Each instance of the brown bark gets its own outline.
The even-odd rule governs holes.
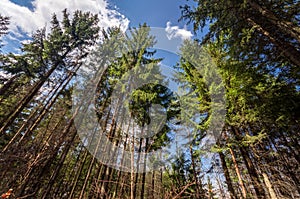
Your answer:
[[[152,171],[152,177],[151,188],[153,199],[155,195],[155,171]]]
[[[139,182],[140,175],[139,170],[139,166],[138,164],[137,167],[137,172],[135,174],[134,188],[133,191],[134,198],[137,198],[137,189]],[[137,161],[137,164],[141,163],[140,162],[140,156],[143,140],[143,138],[140,138],[139,141],[138,156],[136,163]]]
[[[263,199],[267,197],[263,188],[262,184],[259,179],[259,176],[253,163],[249,155],[245,146],[239,146],[239,149],[241,153],[242,157],[244,161],[250,177],[253,183],[256,194],[259,199]],[[240,141],[240,135],[241,137],[239,130],[235,127],[231,127],[234,134],[237,140]]]
[[[74,140],[77,134],[76,131],[74,131],[72,137],[69,141],[65,147],[63,152],[57,165],[56,166],[54,171],[50,178],[48,183],[46,187],[44,192],[43,193],[42,199],[43,199],[47,198],[50,192],[51,188],[52,188],[57,176],[58,176],[59,172],[61,169],[69,151]]]
[[[229,150],[231,154],[233,163],[234,163],[234,167],[238,178],[239,182],[242,192],[242,197],[245,198],[247,197],[247,192],[243,181],[241,175],[240,170],[238,166],[238,164],[235,157],[233,150],[230,147]]]
[[[38,92],[42,86],[46,81],[51,74],[53,73],[56,68],[56,66],[52,68],[46,74],[32,89],[29,93],[29,94],[24,97],[20,102],[15,110],[10,114],[2,127],[1,126],[0,133],[4,133],[5,131],[13,122],[18,116],[21,112],[27,105]]]
[[[134,146],[135,148],[134,144],[135,140],[133,135],[132,138],[131,143],[132,141],[130,152],[131,150],[131,170],[130,175],[131,173],[130,182],[130,199],[134,199],[134,191],[135,187],[134,180],[135,175],[134,174]]]
[[[42,120],[47,113],[54,104],[58,98],[59,96],[59,91],[64,90],[68,84],[71,80],[74,75],[79,68],[79,66],[75,69],[75,73],[71,73],[66,76],[60,84],[54,91],[53,93],[47,101],[46,103],[40,111],[39,116],[35,119],[33,124],[31,126],[27,124],[35,115],[38,111],[39,110],[34,111],[30,116],[26,122],[20,127],[14,136],[4,148],[2,151],[3,154],[8,148],[16,139],[21,133],[26,126],[27,128],[27,129],[20,139],[18,143],[19,144],[21,143],[24,138],[25,137],[29,134],[28,133],[35,131],[34,130]]]
[[[196,198],[202,198],[199,196],[204,195],[204,191],[201,183],[198,182],[198,179],[196,171],[196,166],[194,158],[192,146],[190,144],[189,151],[190,149],[190,154],[191,158],[193,171],[193,175],[196,186]]]
[[[28,104],[38,92],[44,84],[61,63],[61,61],[57,61],[46,74],[42,76],[40,80],[36,83],[28,94],[21,100],[16,108],[13,112],[9,114],[8,118],[3,125],[0,130],[0,134],[5,132],[5,131],[14,121],[22,111]],[[66,51],[62,57],[62,59],[64,59],[70,51],[69,49],[68,51]]]
[[[145,198],[144,193],[145,193],[146,177],[146,167],[147,161],[146,163],[147,159],[147,155],[146,153],[144,163],[144,173],[142,175],[142,180],[141,195],[141,199],[144,199]],[[146,138],[145,149],[147,149],[149,141],[149,138]],[[146,152],[147,153],[147,150]]]
[[[291,22],[284,21],[275,16],[273,12],[265,7],[263,7],[258,4],[252,0],[247,0],[248,4],[255,10],[259,12],[261,15],[262,16],[270,22],[271,22],[272,25],[281,32],[287,35],[288,35],[296,40],[300,43],[300,33],[299,29],[296,28],[298,27],[293,26]]]
[[[230,179],[230,174],[228,168],[226,164],[225,155],[224,156],[223,152],[219,152],[219,156],[220,156],[221,163],[223,170],[227,186],[231,199],[237,199],[237,197],[235,191],[233,187],[231,177]]]
[[[268,177],[266,173],[261,174],[263,175],[263,178],[265,183],[270,195],[271,199],[277,199],[277,197],[272,186],[271,182],[270,182]]]
[[[69,196],[68,199],[72,199],[74,198],[76,186],[78,185],[79,178],[81,173],[82,173],[82,170],[88,156],[88,153],[90,153],[86,150],[85,150],[83,159],[82,160],[79,165],[79,169],[78,169],[74,178],[72,181],[72,188],[70,194],[69,192]]]
[[[276,35],[274,35],[272,30],[269,30],[264,27],[257,22],[252,18],[247,18],[247,21],[260,32],[268,38],[281,52],[289,61],[299,67],[300,67],[300,61],[299,56],[300,58],[300,53],[295,47],[288,43],[284,41],[280,40],[278,40]]]
[[[0,89],[0,96],[2,96],[9,88],[15,81],[15,80],[21,76],[21,74],[16,74],[18,75],[15,75],[8,80]]]

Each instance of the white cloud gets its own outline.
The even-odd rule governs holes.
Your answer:
[[[191,32],[186,29],[186,27],[185,27],[182,29],[181,29],[177,26],[171,26],[171,22],[168,21],[166,25],[165,31],[167,32],[167,36],[169,40],[173,39],[174,38],[181,38],[183,40],[189,39],[194,35]]]
[[[17,35],[19,31],[19,27],[24,33],[30,34],[37,30],[37,29],[45,27],[49,28],[49,23],[51,19],[52,14],[55,12],[60,20],[62,17],[62,12],[66,7],[69,13],[72,13],[76,10],[89,11],[95,14],[98,14],[100,19],[99,25],[104,28],[115,26],[119,26],[124,30],[128,27],[129,21],[126,17],[115,10],[108,9],[108,4],[106,0],[33,0],[32,5],[33,3],[34,8],[32,12],[29,8],[14,3],[8,0],[0,0],[0,13],[5,16],[10,16],[10,29],[13,33]]]

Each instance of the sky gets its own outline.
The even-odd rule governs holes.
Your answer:
[[[95,14],[98,14],[100,19],[99,26],[105,28],[116,26],[120,26],[124,31],[131,27],[136,27],[140,24],[147,23],[147,25],[153,28],[159,36],[160,41],[159,46],[160,52],[158,52],[159,56],[165,57],[163,65],[170,66],[176,63],[179,57],[175,55],[176,47],[185,39],[193,38],[193,33],[191,27],[186,25],[184,21],[178,21],[181,15],[180,6],[192,2],[184,0],[0,0],[0,14],[10,17],[10,23],[9,27],[10,33],[2,39],[4,44],[1,50],[5,52],[19,52],[20,43],[30,41],[30,36],[38,29],[46,27],[49,31],[51,16],[54,12],[60,20],[62,16],[62,10],[66,9],[71,13],[77,10],[89,11]]]
[[[118,11],[125,14],[130,21],[130,25],[136,26],[140,23],[146,22],[148,25],[156,27],[165,27],[168,21],[175,25],[180,24],[182,27],[184,24],[183,22],[179,23],[177,22],[181,15],[179,7],[188,2],[185,0],[128,0],[111,0],[110,2],[118,7]]]
[[[166,29],[167,32],[173,36],[183,39],[187,39],[193,36],[192,32],[185,26],[184,21],[178,22],[181,12],[179,6],[190,2],[183,0],[102,0],[20,0],[0,0],[0,12],[2,15],[10,17],[10,33],[4,40],[4,51],[16,51],[20,42],[25,42],[30,39],[30,35],[38,29],[45,27],[49,28],[49,22],[53,13],[57,14],[59,19],[62,15],[62,10],[68,8],[69,12],[73,12],[78,9],[99,14],[100,20],[99,25],[104,28],[115,26],[120,26],[124,31],[130,27],[136,27],[140,24],[146,23],[151,27],[157,27]]]

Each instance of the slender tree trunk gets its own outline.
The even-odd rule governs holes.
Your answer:
[[[225,178],[227,186],[231,199],[237,199],[237,197],[235,191],[233,187],[231,177],[230,179],[230,174],[228,168],[226,164],[225,155],[224,156],[223,152],[219,152],[219,156],[220,156],[221,163]]]
[[[277,197],[272,186],[271,182],[270,182],[267,174],[265,173],[262,174],[262,175],[265,183],[270,195],[271,199],[277,199]]]
[[[241,175],[240,170],[238,166],[238,164],[235,157],[233,150],[230,147],[229,150],[231,154],[233,163],[234,163],[234,167],[236,171],[237,176],[239,181],[239,183],[241,187],[242,192],[242,196],[243,198],[247,198],[247,192],[243,181]]]
[[[284,56],[294,64],[299,67],[300,67],[300,63],[299,56],[300,58],[300,53],[295,47],[288,43],[281,40],[278,40],[276,35],[272,34],[272,30],[268,30],[264,27],[260,25],[258,24],[260,23],[255,22],[255,19],[251,18],[247,18],[247,21],[260,32],[268,38],[272,43],[276,45],[277,48],[281,51]]]
[[[152,179],[151,188],[153,199],[155,198],[155,171],[152,171]]]
[[[273,12],[265,7],[263,7],[256,3],[255,1],[251,0],[247,0],[248,4],[255,10],[257,11],[270,22],[271,22],[271,24],[283,33],[287,35],[288,35],[296,40],[300,43],[300,33],[299,29],[296,28],[298,27],[293,26],[291,22],[284,21],[275,16]],[[262,20],[261,18],[260,20]]]
[[[135,144],[134,146],[135,139],[133,135],[132,138],[132,142],[130,151],[131,149],[131,171],[130,186],[131,190],[130,195],[130,199],[135,199],[134,196],[135,185],[134,180],[135,175],[134,172],[134,148]]]
[[[202,187],[202,184],[199,184],[197,175],[196,170],[196,166],[194,158],[192,146],[190,145],[189,147],[191,159],[193,171],[193,175],[196,186],[196,198],[201,198],[200,195],[204,195],[204,191]]]
[[[75,192],[76,188],[76,187],[78,184],[79,179],[80,175],[82,172],[83,167],[87,159],[89,152],[86,150],[85,150],[83,158],[81,162],[80,163],[79,167],[73,180],[72,181],[72,188],[70,194],[69,192],[69,196],[68,199],[73,199],[74,197]]]
[[[135,184],[133,192],[134,196],[134,198],[137,198],[137,190],[139,183],[139,178],[140,174],[139,171],[140,163],[139,165],[140,161],[140,156],[143,140],[143,138],[140,138],[139,141],[138,156],[137,161],[136,161],[138,165],[137,166],[137,172],[135,174],[135,179],[134,184]]]
[[[59,61],[56,62],[46,74],[42,76],[40,80],[36,83],[29,93],[21,100],[16,108],[12,113],[8,115],[8,118],[3,125],[0,130],[0,134],[5,132],[5,131],[14,121],[22,111],[29,103],[39,91],[44,84],[61,63],[60,59]],[[62,55],[61,60],[62,60],[65,58],[70,51],[71,50],[68,50]],[[77,60],[80,60],[88,54],[86,53],[77,58]]]
[[[21,74],[16,74],[18,75],[15,75],[8,80],[0,89],[0,96],[2,96],[9,88],[15,81],[15,80],[21,76]]]
[[[146,177],[146,173],[147,159],[147,151],[145,151],[144,167],[144,171],[142,175],[142,180],[141,195],[141,199],[143,199],[146,197],[144,196],[145,194]],[[149,138],[146,138],[145,149],[146,150],[148,148]]]
[[[74,140],[77,134],[76,131],[74,131],[72,137],[65,147],[63,152],[57,165],[56,166],[54,173],[51,176],[44,192],[42,198],[43,199],[47,198],[50,192],[51,188],[52,188],[57,176],[58,176],[59,172],[61,169],[69,151]]]
[[[58,98],[59,96],[59,90],[64,90],[71,80],[75,73],[71,73],[72,74],[67,75],[60,84],[53,92],[52,96],[48,99],[45,105],[40,112],[38,117],[31,126],[27,126],[28,129],[25,132],[22,136],[18,143],[20,144],[22,141],[24,137],[26,137],[29,132],[33,132],[34,130],[42,120],[47,113],[54,104]],[[5,152],[10,145],[14,142],[17,137],[21,133],[28,122],[29,121],[32,119],[31,116],[33,117],[37,111],[37,109],[30,117],[19,129],[12,139],[9,142],[2,151],[3,152]],[[78,66],[75,70],[75,72],[79,69],[80,66]]]
[[[239,146],[240,151],[243,159],[245,163],[247,169],[249,173],[251,179],[254,184],[254,188],[257,196],[259,199],[263,199],[266,198],[265,192],[261,183],[259,179],[259,176],[253,163],[249,156],[249,155],[245,147],[243,146]],[[238,129],[236,127],[232,127],[232,130],[237,140],[239,141],[241,136]]]

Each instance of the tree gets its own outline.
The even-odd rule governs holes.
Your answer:
[[[175,100],[171,91],[162,85],[164,81],[158,63],[162,60],[153,58],[155,51],[148,50],[155,44],[155,38],[149,34],[151,29],[144,24],[138,28],[134,28],[130,30],[130,34],[126,35],[122,33],[111,30],[111,34],[106,37],[115,45],[114,40],[117,38],[116,42],[119,47],[115,49],[108,48],[114,53],[112,60],[108,66],[102,73],[97,89],[97,109],[99,120],[102,124],[104,129],[110,140],[119,146],[127,149],[121,155],[122,158],[120,167],[130,172],[130,198],[145,198],[148,194],[145,190],[147,183],[146,165],[151,163],[147,162],[147,153],[159,149],[169,141],[168,133],[172,130],[167,122],[176,116],[177,112],[173,105]],[[106,194],[118,195],[119,190],[114,190],[115,185],[111,182],[114,178],[116,171],[104,165],[101,178],[102,184],[100,190],[102,195]],[[164,122],[159,128],[151,125],[156,124],[159,118],[151,118],[150,111],[164,112],[167,116],[165,125]],[[117,172],[117,179],[121,179],[128,176],[121,172]],[[152,132],[157,133],[150,137],[143,137]],[[118,180],[116,187],[123,187],[124,183],[119,184]],[[127,107],[129,111],[129,115],[125,115],[125,108]],[[159,109],[158,107],[153,105],[159,105]],[[143,165],[142,167],[137,165]]]
[[[68,90],[70,90],[70,82],[81,65],[83,59],[89,52],[90,46],[94,44],[98,38],[99,29],[97,16],[79,11],[75,12],[72,20],[70,19],[66,10],[64,10],[62,23],[58,21],[55,15],[53,14],[51,30],[49,34],[43,29],[34,34],[32,42],[23,46],[23,54],[19,55],[9,54],[7,63],[1,66],[1,70],[11,77],[6,83],[12,82],[2,90],[4,95],[1,101],[1,119],[2,123],[1,132],[1,137],[6,139],[1,144],[1,160],[5,160],[9,165],[16,165],[10,169],[5,163],[1,161],[2,174],[3,180],[1,185],[5,187],[15,181],[14,187],[18,195],[30,195],[34,194],[41,189],[42,185],[38,180],[44,180],[53,163],[57,163],[49,182],[45,187],[44,193],[49,193],[49,188],[53,185],[62,166],[66,159],[71,147],[74,143],[76,132],[74,129],[72,116],[70,116],[70,104]],[[17,159],[14,164],[10,160],[11,154],[16,154]],[[21,168],[22,161],[26,162],[28,168]],[[32,151],[32,156],[25,155],[24,151]],[[65,99],[64,103],[60,103],[63,95]],[[4,177],[7,175],[12,175],[12,178]],[[23,88],[27,89],[25,94]],[[19,84],[22,87],[15,87]],[[24,159],[20,159],[23,155]]]
[[[0,14],[0,37],[1,37],[6,34],[7,34],[9,22],[9,17],[4,16]],[[1,44],[0,47],[2,46]]]
[[[54,14],[52,21],[52,31],[46,39],[45,36],[45,31],[42,31],[41,34],[37,34],[38,38],[34,39],[32,43],[25,45],[24,50],[29,53],[22,56],[28,58],[22,59],[21,68],[18,68],[14,73],[21,71],[28,70],[27,66],[30,65],[30,69],[37,67],[36,73],[42,73],[39,80],[32,87],[28,94],[21,99],[16,108],[6,115],[7,119],[3,123],[3,125],[0,130],[1,134],[4,134],[6,130],[14,121],[22,111],[34,97],[53,73],[57,70],[68,71],[68,66],[71,65],[67,60],[79,60],[83,58],[87,55],[88,46],[92,45],[97,40],[99,28],[97,26],[98,20],[96,15],[94,16],[89,13],[83,13],[80,11],[74,12],[74,17],[71,22],[65,9],[62,29]],[[2,70],[10,71],[13,67],[7,67]],[[73,52],[77,52],[74,57],[70,57]]]
[[[297,118],[298,105],[293,102],[286,103],[281,100],[283,96],[287,95],[291,96],[291,101],[297,100],[299,93],[295,87],[295,84],[271,73],[267,70],[261,70],[261,67],[251,67],[252,65],[244,60],[237,59],[224,47],[227,41],[221,37],[219,41],[209,42],[203,47],[208,53],[216,64],[224,82],[226,91],[226,107],[227,111],[225,121],[225,125],[222,131],[221,137],[217,140],[217,144],[223,148],[219,153],[228,187],[232,198],[239,197],[234,190],[232,183],[232,177],[237,177],[239,182],[238,189],[242,190],[242,197],[248,197],[251,195],[258,198],[264,198],[270,195],[274,196],[273,188],[275,185],[269,184],[269,179],[262,180],[267,172],[271,178],[277,176],[277,179],[282,182],[283,178],[278,178],[279,174],[271,173],[262,165],[273,164],[273,170],[282,166],[279,162],[275,164],[272,160],[265,161],[262,154],[264,154],[268,148],[272,148],[272,144],[266,143],[267,138],[272,138],[281,140],[287,132],[295,133],[291,128],[298,126],[292,118]],[[209,91],[211,88],[202,81],[205,73],[196,70],[195,63],[184,61],[179,66],[186,81],[193,85],[196,90],[199,97],[200,109],[210,117],[209,113],[212,106]],[[298,179],[293,176],[288,174],[290,180],[294,181],[291,186],[294,194],[298,194],[297,185]],[[228,159],[231,159],[234,166],[230,176],[224,153],[229,155]],[[208,124],[204,123],[200,123],[202,131],[205,132]],[[284,127],[278,121],[284,116]],[[289,164],[297,160],[296,153]],[[194,48],[183,48],[189,53]],[[286,129],[285,133],[282,132],[282,128]],[[298,172],[299,171],[294,170],[289,173]],[[247,178],[249,180],[242,181],[243,178]],[[273,98],[267,97],[269,93]],[[280,185],[277,189],[283,189]],[[289,113],[285,110],[292,110]],[[286,143],[282,145],[290,145]],[[295,147],[291,151],[295,151]],[[282,193],[287,194],[283,190]],[[295,143],[294,147],[298,146]],[[252,185],[254,189],[250,188]]]
[[[298,75],[293,50],[299,50],[298,29],[299,18],[297,12],[299,3],[279,1],[265,2],[247,0],[243,3],[231,1],[199,1],[200,8],[183,7],[184,18],[191,18],[195,24],[207,23],[206,19],[211,19],[212,27],[202,47],[199,41],[185,42],[181,49],[181,60],[174,68],[179,89],[185,95],[177,96],[168,89],[159,65],[162,59],[157,57],[153,49],[155,38],[150,35],[150,28],[145,24],[124,33],[118,28],[103,30],[100,37],[97,16],[77,11],[71,18],[65,9],[61,22],[53,14],[50,33],[43,28],[33,35],[31,43],[22,46],[23,53],[18,55],[12,53],[2,56],[1,71],[5,74],[0,91],[0,121],[2,131],[0,137],[0,186],[4,191],[13,188],[16,197],[25,198],[142,198],[255,198],[296,198],[300,197],[299,160],[299,96]],[[162,162],[165,157],[149,155],[168,146],[172,141],[176,143],[176,154],[171,162]],[[89,120],[91,111],[96,115],[93,125]],[[82,131],[81,126],[94,128],[92,132]],[[294,48],[290,51],[279,53],[290,45]],[[211,128],[211,123],[216,118],[220,120]],[[94,89],[89,99],[90,87]],[[217,97],[226,95],[226,100]],[[95,106],[90,106],[91,99]]]
[[[0,13],[0,38],[3,36],[7,34],[9,22],[9,18],[1,15]],[[1,54],[3,53],[1,51],[0,56],[0,65],[6,64],[5,63],[5,56]],[[0,89],[0,93],[2,96],[2,91],[3,87],[2,85],[4,80],[5,82],[5,77],[1,77],[3,76],[1,75],[0,83],[1,87]],[[0,50],[2,46],[2,40],[0,39]]]
[[[211,24],[208,32],[203,40],[203,44],[210,40],[224,40],[224,46],[236,59],[243,60],[249,64],[260,67],[264,70],[273,70],[280,69],[283,76],[288,75],[298,81],[299,79],[298,70],[300,65],[298,57],[300,53],[299,48],[300,41],[299,16],[299,2],[295,1],[270,1],[248,0],[246,1],[196,1],[198,6],[194,7],[186,5],[182,7],[182,18],[193,24],[195,30],[204,28],[206,25]]]

